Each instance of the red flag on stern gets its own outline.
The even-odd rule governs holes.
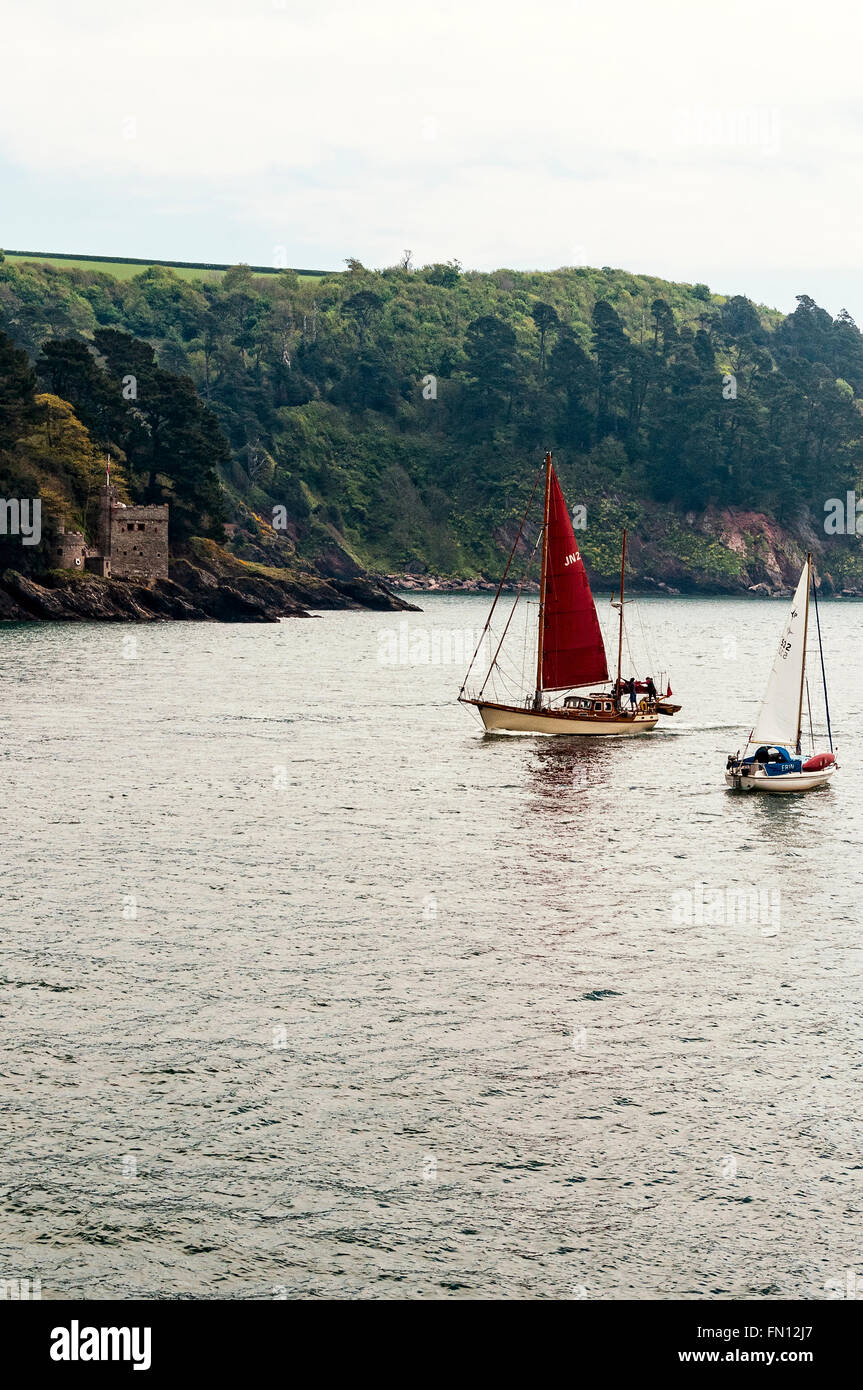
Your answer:
[[[576,542],[567,508],[553,466],[550,475],[548,502],[545,605],[543,619],[542,681],[545,689],[560,689],[602,682],[609,678],[603,640],[587,576]]]

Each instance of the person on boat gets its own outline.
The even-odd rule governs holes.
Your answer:
[[[636,683],[634,677],[630,677],[627,683],[627,689],[631,708],[634,712],[637,702]]]
[[[646,684],[647,699],[652,702],[656,700],[657,696],[657,691],[651,676],[648,676]]]

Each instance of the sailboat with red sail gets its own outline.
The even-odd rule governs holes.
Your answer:
[[[605,646],[590,585],[561,488],[549,452],[534,487],[477,648],[458,697],[460,702],[476,707],[487,731],[555,734],[628,735],[653,731],[661,715],[674,715],[681,707],[670,702],[670,683],[665,697],[660,696],[652,676],[640,681],[634,674],[624,679],[622,672],[624,633],[626,531],[623,535],[620,580],[617,679],[610,683]],[[537,549],[540,553],[539,599],[535,681],[532,691],[517,690],[506,699],[496,698],[497,682],[511,687],[511,673],[504,664],[504,649]],[[543,522],[486,674],[478,688],[470,685],[472,671],[491,630],[491,625],[517,552],[524,550],[523,538],[528,517],[541,477],[544,482]],[[598,689],[609,682],[611,689]]]

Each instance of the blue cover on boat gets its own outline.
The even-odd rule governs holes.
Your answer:
[[[779,776],[794,772],[800,772],[802,768],[802,760],[793,758],[785,746],[775,745],[770,746],[764,745],[757,750],[755,754],[743,760],[744,764],[758,763],[764,770],[768,776]],[[758,753],[768,753],[771,752],[781,754],[781,760],[765,761],[758,757]]]

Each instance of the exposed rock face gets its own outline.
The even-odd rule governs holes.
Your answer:
[[[807,552],[813,553],[820,587],[827,595],[837,591],[833,568],[848,556],[848,546],[856,546],[856,537],[832,540],[804,513],[797,514],[792,531],[763,513],[730,509],[710,509],[696,522],[701,535],[717,542],[740,560],[740,573],[728,582],[727,591],[745,591],[764,596],[785,596],[794,593]],[[861,592],[859,586],[839,587],[849,597]]]
[[[242,567],[226,560],[227,573],[216,573],[204,563],[181,558],[171,563],[171,578],[158,580],[151,588],[128,581],[54,571],[35,580],[9,568],[0,577],[0,621],[140,621],[167,620],[245,622],[276,622],[285,617],[308,617],[308,607],[402,610],[414,607],[394,595],[384,584],[364,575],[351,580],[315,581],[244,573]]]
[[[776,522],[764,514],[726,509],[721,511],[710,510],[703,516],[702,527],[705,534],[712,536],[733,553],[741,557],[749,582],[748,587],[764,585],[769,589],[795,588],[808,548],[819,548],[817,538],[808,536],[808,545],[802,544],[799,538],[793,537]]]

